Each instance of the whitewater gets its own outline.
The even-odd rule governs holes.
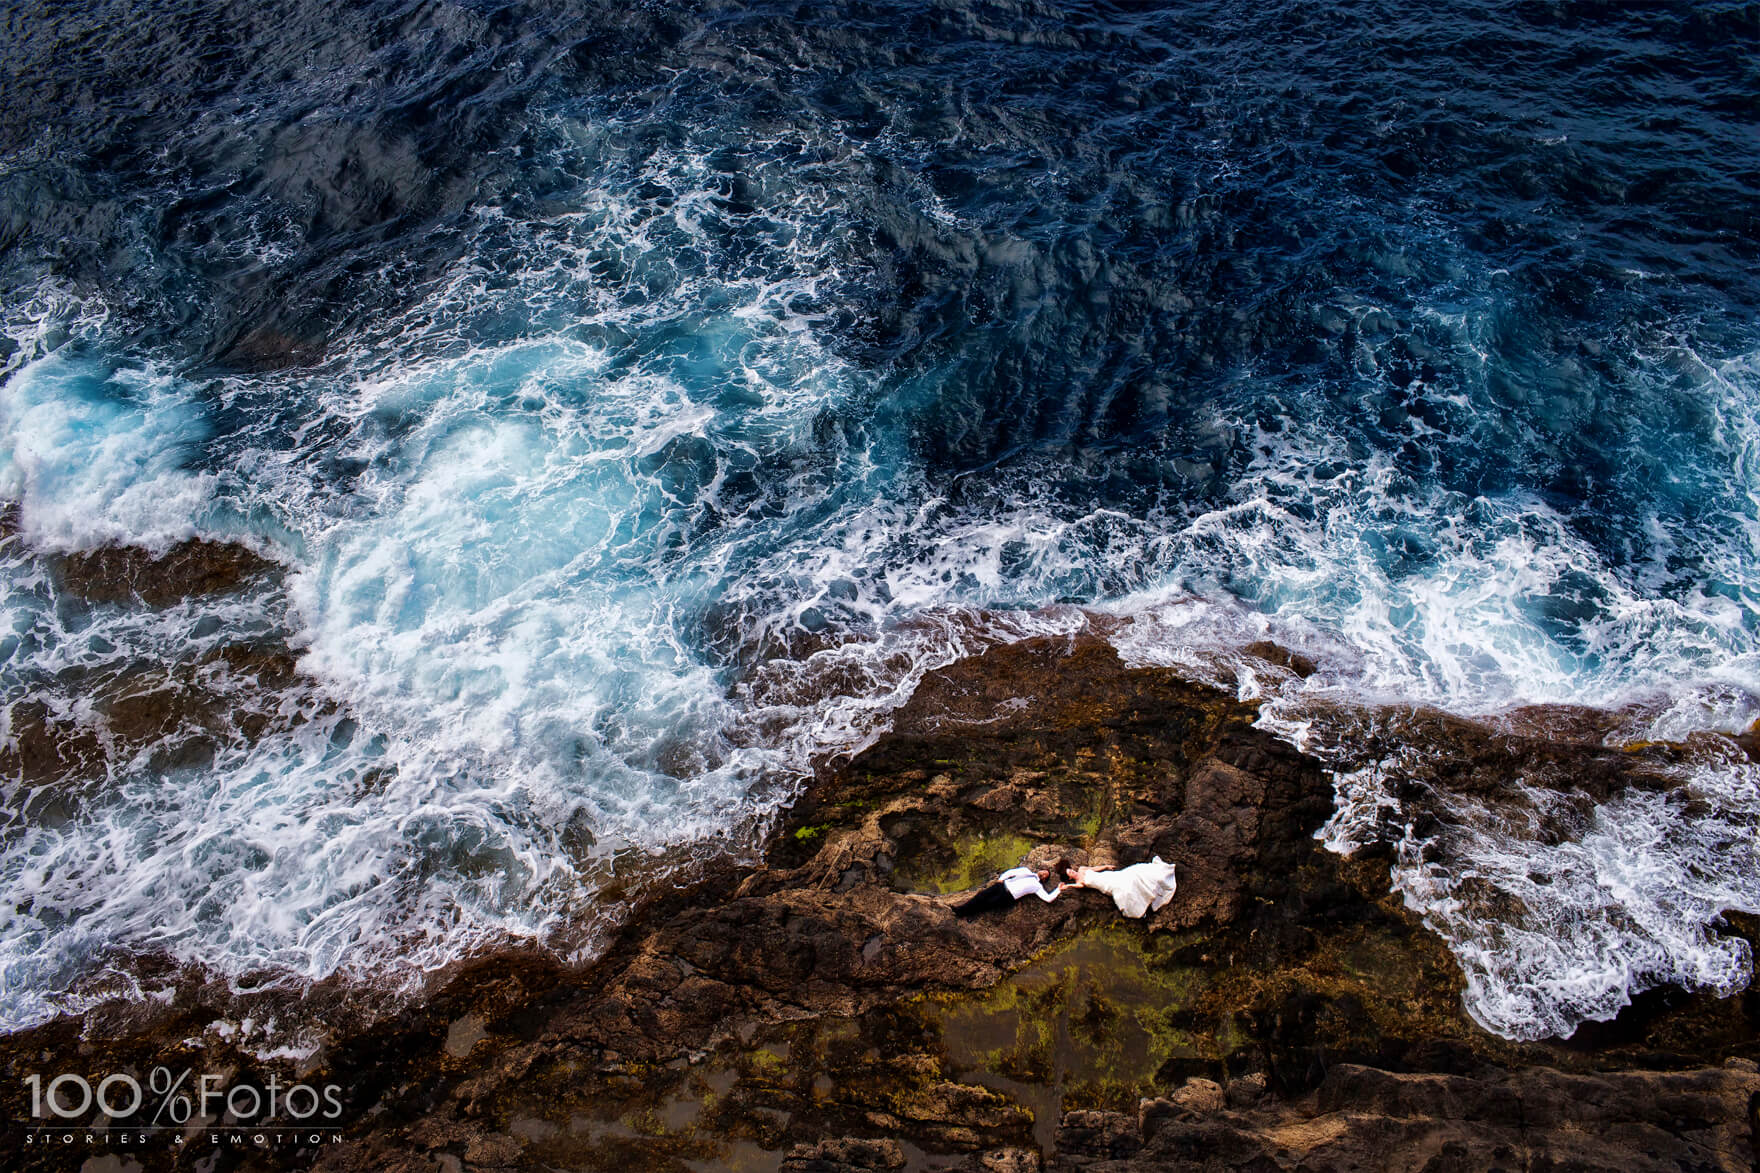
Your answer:
[[[0,703],[102,728],[101,696],[152,669],[204,674],[231,645],[287,647],[305,683],[282,696],[215,679],[283,719],[195,764],[141,749],[49,793],[8,778],[0,858],[0,1025],[12,1030],[119,995],[151,998],[135,960],[162,956],[253,990],[333,979],[404,993],[466,956],[523,946],[581,961],[603,948],[639,886],[669,882],[708,857],[752,858],[774,817],[818,764],[871,743],[924,674],[1003,641],[1101,630],[1129,664],[1173,666],[1262,705],[1262,722],[1335,769],[1338,808],[1319,835],[1335,851],[1392,843],[1395,889],[1456,952],[1474,1018],[1506,1038],[1562,1036],[1663,982],[1733,993],[1751,976],[1745,943],[1717,933],[1723,911],[1760,912],[1760,770],[1726,740],[1760,716],[1760,362],[1752,271],[1698,241],[1670,257],[1637,225],[1623,244],[1591,238],[1569,135],[1593,135],[1541,71],[1505,83],[1533,108],[1487,132],[1447,106],[1405,106],[1399,66],[1367,76],[1375,117],[1287,86],[1325,65],[1255,60],[1256,18],[1139,17],[1125,33],[1020,9],[999,27],[959,25],[968,56],[937,53],[938,8],[921,58],[862,66],[869,108],[780,79],[859,60],[887,31],[828,18],[790,42],[761,5],[730,23],[640,24],[666,68],[612,85],[589,69],[496,95],[512,128],[450,176],[465,195],[363,243],[374,189],[338,181],[314,212],[274,170],[313,153],[408,184],[410,139],[370,131],[401,106],[334,73],[238,82],[250,100],[172,95],[199,115],[169,162],[138,162],[100,233],[127,258],[75,264],[45,230],[8,228],[0,414],[0,496],[16,510],[0,549]],[[1416,841],[1366,736],[1326,718],[1340,704],[1492,717],[1537,704],[1612,711],[1610,743],[1694,739],[1675,793],[1623,795],[1545,835],[1462,798],[1436,841]],[[121,543],[162,553],[193,537],[246,545],[281,568],[237,592],[155,607],[85,602],[62,589],[54,557]],[[96,199],[78,150],[37,137],[8,148],[0,188],[12,208]],[[1082,97],[1068,119],[1127,123],[1099,150],[1034,99],[983,95],[1027,57]],[[1436,177],[1415,191],[1381,154],[1347,166],[1327,154],[1327,120],[1350,150],[1407,151]],[[292,305],[240,322],[231,283],[267,282]],[[1486,223],[1551,216],[1564,227],[1512,252]],[[1265,639],[1313,658],[1317,672],[1295,677],[1243,650]],[[1479,166],[1529,193],[1480,215]],[[166,228],[148,213],[168,201],[203,229]],[[578,35],[547,24],[531,36],[550,49]],[[1268,123],[1311,149],[1280,155]],[[1649,97],[1609,98],[1610,121]]]

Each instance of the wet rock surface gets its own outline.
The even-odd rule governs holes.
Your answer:
[[[53,565],[64,589],[90,603],[139,603],[160,608],[193,596],[213,595],[236,590],[255,579],[279,572],[278,564],[246,547],[235,544],[196,539],[177,544],[162,554],[132,546],[109,546],[54,557]]]
[[[185,662],[98,674],[66,673],[38,697],[11,706],[4,740],[0,740],[0,773],[35,787],[103,778],[111,767],[145,753],[150,770],[205,766],[223,745],[250,743],[268,730],[301,724],[328,705],[297,672],[294,653],[282,643],[227,644]]]
[[[267,731],[302,724],[318,711],[334,711],[297,671],[296,656],[280,631],[256,639],[194,648],[186,658],[165,662],[113,662],[92,666],[69,666],[8,707],[0,743],[0,776],[22,785],[19,792],[33,814],[69,807],[77,801],[80,784],[98,781],[143,753],[146,767],[155,771],[207,765],[224,746],[251,743]],[[281,566],[245,546],[193,539],[159,554],[139,547],[111,546],[77,553],[37,555],[66,595],[84,605],[163,609],[198,596],[225,595],[280,578]],[[0,510],[0,534],[14,514]]]
[[[1144,1100],[1136,1113],[1068,1113],[1059,1132],[1055,1169],[1124,1171],[1173,1168],[1198,1170],[1265,1169],[1617,1169],[1655,1171],[1749,1168],[1754,1097],[1760,1090],[1760,1076],[1744,1068],[1706,1069],[1678,1073],[1634,1072],[1576,1075],[1542,1068],[1468,1076],[1400,1073],[1342,1063],[1332,1069],[1314,1094],[1291,1102],[1263,1096],[1224,1097],[1221,1088],[1195,1080],[1169,1097]]]
[[[170,1064],[338,1084],[347,1109],[338,1141],[144,1148],[130,1157],[150,1167],[378,1169],[847,1170],[1432,1169],[1745,1169],[1753,1166],[1760,999],[1652,991],[1617,1020],[1558,1043],[1515,1045],[1485,1033],[1461,1013],[1459,972],[1446,950],[1391,894],[1385,856],[1328,854],[1312,835],[1333,809],[1331,781],[1318,764],[1254,726],[1254,707],[1160,669],[1127,669],[1101,640],[1028,640],[962,662],[926,680],[880,743],[814,782],[774,831],[762,865],[715,865],[691,887],[655,896],[600,961],[582,972],[523,957],[483,959],[398,1016],[340,1036],[296,1068],[228,1051],[212,1027],[226,1003],[190,990],[155,1026],[98,1032],[67,1021],[7,1038],[3,1052],[10,1088],[47,1056],[77,1056],[94,1071]],[[1077,891],[963,922],[949,911],[959,894],[1021,858],[1130,863],[1156,853],[1179,864],[1180,893],[1145,921],[1124,921],[1101,893]],[[1495,741],[1482,760],[1526,753],[1568,769],[1573,748],[1518,729],[1487,730],[1466,721],[1434,735]],[[1583,745],[1580,758],[1599,785],[1659,785],[1638,755]],[[77,1168],[84,1158],[25,1147],[15,1126],[2,1142],[23,1168]],[[1753,938],[1755,925],[1732,915],[1731,929]]]

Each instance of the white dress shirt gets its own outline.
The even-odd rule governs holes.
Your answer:
[[[1027,895],[1032,894],[1047,902],[1055,900],[1059,894],[1059,888],[1046,893],[1038,875],[1033,869],[1026,867],[1018,867],[1000,873],[999,879],[1007,888],[1013,897],[1017,900]]]

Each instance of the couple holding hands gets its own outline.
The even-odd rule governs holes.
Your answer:
[[[1101,891],[1112,897],[1121,914],[1136,918],[1163,907],[1175,894],[1174,864],[1165,863],[1157,856],[1150,861],[1121,868],[1076,866],[1061,858],[1053,868],[1018,867],[1002,872],[996,881],[952,909],[956,916],[968,919],[983,912],[1012,906],[1013,901],[1032,894],[1049,903],[1069,888],[1086,888]],[[1059,881],[1053,890],[1044,887],[1055,876]]]

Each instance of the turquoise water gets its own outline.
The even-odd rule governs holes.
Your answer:
[[[1301,742],[1316,697],[1433,705],[1475,715],[1543,701],[1631,707],[1631,737],[1745,727],[1758,694],[1755,408],[1760,389],[1751,15],[1736,6],[1549,13],[1528,6],[897,4],[810,14],[762,3],[632,11],[363,7],[341,15],[291,4],[255,20],[221,9],[153,23],[138,11],[20,16],[0,134],[5,380],[0,387],[0,492],[19,509],[4,561],[0,696],[101,727],[93,685],[242,643],[291,645],[309,685],[286,699],[305,719],[185,768],[119,753],[57,795],[61,818],[14,780],[0,850],[0,1020],[16,1027],[135,981],[129,958],[154,951],[260,985],[333,976],[394,988],[475,951],[517,944],[589,956],[623,912],[608,886],[713,853],[745,853],[815,759],[864,745],[924,672],[994,642],[1121,616],[1112,639],[1132,662],[1174,664],[1265,701],[1267,723]],[[1729,990],[1746,982],[1748,957],[1709,928],[1723,908],[1759,908],[1750,768],[1722,758],[1696,765],[1672,806],[1602,813],[1558,844],[1491,830],[1496,812],[1464,812],[1458,838],[1410,851],[1394,879],[1457,949],[1479,1020],[1511,1037],[1564,1033],[1660,980]],[[192,535],[246,542],[285,567],[284,580],[159,610],[85,605],[61,595],[44,555],[116,542],[162,549]],[[1400,829],[1351,745],[1337,751],[1340,850]],[[1459,897],[1473,868],[1513,891],[1534,866],[1579,877],[1507,925]],[[1267,635],[1316,656],[1321,671],[1299,684],[1255,668],[1236,650]]]

